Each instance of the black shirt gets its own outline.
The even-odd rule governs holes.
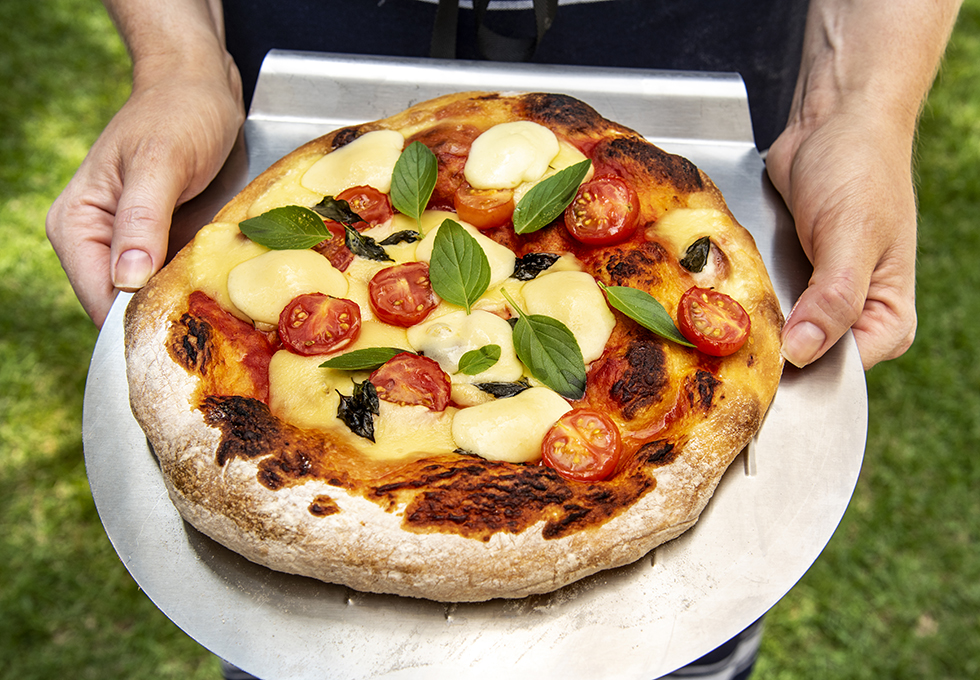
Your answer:
[[[706,71],[738,72],[745,81],[758,148],[766,149],[785,126],[799,68],[808,0],[610,0],[599,2],[565,1],[558,8],[555,20],[539,42],[530,61],[547,64],[608,66]],[[293,0],[279,3],[266,0],[224,0],[228,48],[241,70],[248,105],[263,57],[272,48],[341,53],[428,57],[437,7],[432,0]],[[536,34],[533,9],[511,9],[521,2],[491,2],[484,22],[499,34],[520,37]],[[463,2],[458,12],[456,58],[484,59],[477,45],[475,15],[470,2]]]

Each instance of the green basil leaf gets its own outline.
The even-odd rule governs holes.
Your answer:
[[[587,159],[576,164],[565,168],[554,175],[541,181],[529,190],[518,203],[513,214],[514,231],[519,234],[531,233],[545,227],[561,214],[574,198],[591,165],[591,161]]]
[[[421,240],[421,234],[416,230],[403,230],[393,233],[378,243],[382,246],[395,245],[402,243],[413,243]]]
[[[687,248],[685,255],[680,261],[681,266],[693,273],[700,273],[704,268],[707,263],[710,252],[711,245],[709,236],[705,236],[698,239]]]
[[[694,347],[677,329],[672,318],[659,301],[646,292],[641,290],[623,286],[606,286],[599,282],[600,287],[605,292],[610,305],[652,332],[664,338],[688,347]]]
[[[325,196],[322,201],[313,207],[312,210],[323,217],[340,223],[346,225],[352,225],[364,221],[360,216],[351,209],[349,203],[344,200],[338,200],[331,196]]]
[[[254,242],[274,250],[309,249],[329,237],[330,233],[323,221],[313,210],[298,206],[284,206],[275,208],[255,217],[242,221],[239,225],[241,232],[248,238]]]
[[[464,307],[469,314],[473,304],[485,293],[490,282],[491,272],[487,257],[479,243],[458,223],[447,218],[439,227],[434,239],[429,265],[430,282],[435,293],[441,298],[449,302]]]
[[[393,207],[400,212],[418,221],[430,198],[436,183],[438,171],[438,162],[433,152],[421,142],[415,141],[405,148],[394,166],[389,197]]]
[[[412,351],[404,349],[391,347],[372,347],[349,352],[330,359],[323,363],[318,367],[342,370],[374,370],[399,354]]]
[[[369,380],[362,383],[355,383],[352,395],[348,397],[337,391],[340,398],[337,415],[349,428],[353,433],[374,442],[374,416],[379,414],[379,399],[374,385]]]
[[[501,353],[501,349],[499,345],[491,344],[467,352],[462,355],[458,363],[458,373],[466,375],[476,375],[490,368],[500,359]]]
[[[350,225],[344,225],[345,231],[345,244],[350,251],[357,255],[369,259],[377,261],[393,262],[394,261],[380,245],[374,239],[359,232]]]
[[[580,348],[572,332],[560,321],[544,315],[527,315],[517,306],[504,289],[503,296],[517,310],[519,317],[513,329],[514,344],[518,358],[525,364],[532,376],[568,399],[575,400],[584,396],[586,384],[586,369]]]
[[[499,382],[489,383],[475,383],[475,386],[481,390],[497,398],[508,398],[516,395],[530,388],[530,384],[527,378],[525,377],[518,382],[504,383]]]

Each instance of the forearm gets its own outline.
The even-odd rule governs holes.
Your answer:
[[[229,74],[232,88],[237,87],[237,72],[225,48],[222,5],[219,0],[104,0],[104,4],[126,45],[134,64],[134,84],[138,87],[144,81],[154,81],[162,71],[174,76],[175,70],[210,71],[220,68],[222,72]]]
[[[913,134],[921,104],[933,81],[962,0],[811,0],[800,73],[789,124],[806,127],[817,126],[835,113],[864,111],[897,126],[909,135]]]

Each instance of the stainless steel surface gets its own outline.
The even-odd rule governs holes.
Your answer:
[[[83,432],[90,486],[109,538],[134,579],[163,612],[202,645],[262,678],[467,678],[649,679],[671,671],[723,643],[769,609],[803,575],[831,537],[849,501],[860,470],[867,427],[866,387],[859,357],[850,335],[805,372],[788,368],[762,432],[728,472],[696,527],[629,567],[599,574],[551,594],[520,600],[458,605],[367,594],[267,570],[244,560],[185,525],[169,501],[156,462],[129,410],[122,344],[122,313],[129,296],[121,296],[112,309],[93,356],[86,393]],[[546,90],[573,93],[613,120],[632,126],[662,146],[693,160],[719,184],[737,218],[755,235],[786,311],[805,285],[810,271],[789,217],[765,178],[764,166],[753,145],[744,90],[737,76],[634,72],[380,60],[304,54],[274,54],[266,61],[245,132],[250,177],[298,144],[339,125],[378,118],[439,93],[470,89]],[[239,188],[235,178],[217,189],[220,199]],[[202,220],[200,208],[185,214]],[[241,178],[240,166],[225,176]]]

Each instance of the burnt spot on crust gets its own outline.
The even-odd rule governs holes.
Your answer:
[[[205,374],[211,358],[211,337],[213,330],[210,324],[205,321],[195,317],[189,313],[185,313],[171,327],[166,343],[170,355],[176,363],[191,373]]]
[[[688,376],[685,380],[685,388],[689,405],[693,408],[698,408],[704,411],[710,410],[715,396],[716,389],[721,385],[721,381],[709,372],[701,369],[700,369],[692,376]]]
[[[325,495],[318,495],[311,503],[308,509],[311,514],[318,517],[324,517],[335,514],[340,512],[340,509],[336,502],[329,496]]]
[[[353,126],[338,130],[335,134],[331,142],[332,148],[331,150],[335,150],[352,142],[364,134],[366,130],[359,126]]]
[[[680,193],[696,193],[705,188],[698,168],[687,159],[667,152],[637,136],[623,136],[609,139],[599,143],[594,150],[594,161],[599,164],[625,168],[639,168],[662,185],[674,187]]]
[[[660,243],[644,241],[630,248],[612,249],[597,255],[601,258],[604,254],[608,259],[598,263],[600,269],[599,273],[608,285],[629,286],[646,290],[653,290],[661,283],[661,277],[658,273],[660,265],[668,261],[670,257]]]
[[[660,401],[669,381],[664,350],[661,342],[654,340],[638,340],[627,346],[626,350],[620,361],[620,377],[611,386],[610,395],[622,408],[622,414],[628,420],[634,418],[639,411]]]
[[[610,126],[619,127],[607,121],[590,106],[579,100],[565,95],[545,93],[531,93],[523,97],[523,114],[529,119],[540,123],[546,126],[555,126],[573,132],[586,132],[592,129],[603,128]]]
[[[542,534],[547,539],[559,538],[587,527],[601,524],[628,507],[655,485],[655,480],[643,474],[624,476],[615,483],[579,484],[566,482],[553,470],[544,466],[520,465],[473,459],[429,465],[414,469],[403,477],[372,489],[371,496],[393,505],[403,492],[413,492],[404,513],[404,527],[418,531],[446,531],[485,541],[498,532],[519,533],[544,519]]]
[[[638,451],[637,456],[642,464],[657,466],[662,466],[672,463],[680,452],[678,447],[673,443],[667,440],[661,439],[645,443]]]
[[[238,396],[208,396],[201,406],[206,424],[221,429],[223,436],[216,453],[216,463],[223,467],[233,458],[251,459],[269,455],[280,440],[279,423],[272,416],[265,404],[253,398]]]

